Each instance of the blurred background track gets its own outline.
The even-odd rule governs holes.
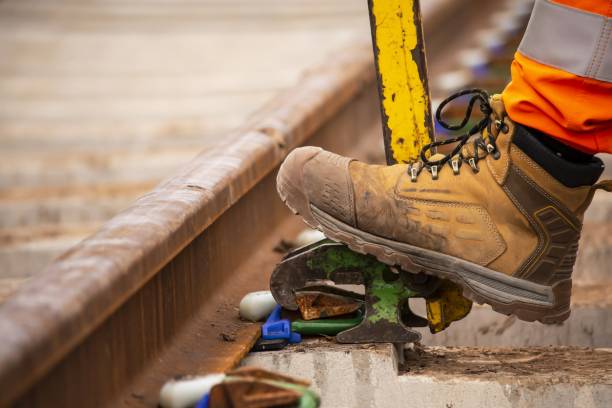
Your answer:
[[[297,84],[305,68],[323,63],[332,52],[370,39],[366,1],[354,0],[325,0],[91,1],[53,1],[11,0],[0,3],[0,301],[19,286],[21,282],[40,271],[53,258],[97,229],[100,225],[201,151],[212,145],[280,91]]]

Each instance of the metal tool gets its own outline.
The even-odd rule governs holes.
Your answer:
[[[359,325],[338,334],[335,339],[343,343],[364,343],[381,342],[404,343],[418,341],[421,335],[402,322],[402,316],[409,316],[407,299],[417,293],[410,290],[388,266],[377,261],[374,257],[353,252],[344,245],[328,240],[323,240],[289,254],[277,267],[272,275],[270,285],[273,296],[280,305],[293,311],[298,308],[295,293],[312,282],[332,281],[337,284],[365,285],[365,306],[364,317]],[[405,304],[404,311],[400,314],[400,304]]]
[[[327,285],[314,285],[305,287],[295,292],[296,301],[303,319],[308,320],[344,315],[351,313],[360,309],[364,303],[364,296],[356,293],[333,286]]]
[[[460,287],[449,281],[443,281],[438,289],[427,298],[426,306],[427,308],[427,319],[429,323],[429,328],[432,333],[437,333],[449,327],[452,322],[462,319],[471,311],[472,303],[470,300],[462,296],[462,291]]]
[[[301,336],[297,333],[291,331],[291,322],[287,319],[282,319],[281,314],[282,310],[280,306],[276,306],[269,316],[265,323],[261,326],[261,338],[264,340],[275,340],[282,339],[286,340],[290,343],[297,343],[301,342]]]
[[[359,310],[354,316],[346,318],[332,318],[313,320],[299,320],[293,321],[291,325],[292,330],[303,335],[335,336],[339,333],[352,328],[360,324],[363,319],[363,313]]]
[[[432,331],[440,331],[469,312],[464,303],[457,303],[456,298],[445,295],[456,289],[456,285],[424,274],[417,275],[392,268],[378,261],[375,257],[354,252],[344,245],[328,240],[323,240],[289,253],[273,272],[270,283],[271,291],[276,301],[283,307],[290,310],[298,310],[297,294],[309,287],[315,282],[320,289],[324,281],[333,284],[364,285],[365,290],[364,303],[364,315],[358,325],[337,333],[336,340],[342,343],[405,343],[420,340],[420,334],[410,328],[429,326]],[[430,321],[411,312],[408,301],[411,298],[425,298],[428,302],[428,309],[432,310]],[[296,326],[294,321],[293,330],[302,332],[296,328],[305,323],[300,323]],[[339,290],[330,285],[330,292]],[[463,308],[455,308],[454,304],[460,304]]]
[[[256,342],[250,352],[260,352],[267,351],[280,350],[284,348],[289,344],[289,340],[280,338],[278,339],[272,339],[266,340],[260,337]],[[292,328],[293,332],[296,330]]]

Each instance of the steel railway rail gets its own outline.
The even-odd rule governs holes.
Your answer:
[[[299,86],[280,95],[251,118],[243,127],[226,136],[224,142],[196,157],[180,171],[105,224],[100,230],[62,255],[43,273],[36,276],[0,307],[0,406],[155,406],[160,384],[178,374],[224,371],[238,363],[257,338],[259,326],[238,321],[235,305],[240,296],[249,291],[264,288],[274,265],[281,257],[272,250],[278,240],[296,235],[302,225],[275,196],[275,175],[278,165],[290,150],[302,144],[318,145],[343,154],[364,158],[381,149],[380,118],[371,45],[366,43],[344,50],[325,66],[307,73]],[[474,1],[468,13],[463,2],[425,2],[426,38],[431,38],[430,65],[434,73],[448,63],[448,57],[463,38],[468,43],[469,27],[499,6],[486,1]]]

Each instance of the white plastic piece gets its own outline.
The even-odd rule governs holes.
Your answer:
[[[476,48],[461,51],[459,54],[459,63],[464,67],[472,69],[483,66],[486,66],[490,59],[490,58],[486,51]]]
[[[506,34],[511,34],[515,32],[522,27],[522,22],[520,21],[520,17],[510,10],[506,11],[502,11],[495,13],[491,16],[491,20],[496,27],[500,30]]]
[[[272,311],[277,304],[270,291],[259,291],[255,292],[252,292],[246,295],[240,302],[239,309],[240,316],[244,319],[255,322],[266,318]]]
[[[513,13],[519,17],[523,18],[530,15],[534,6],[534,0],[522,0],[511,3],[511,8]]]
[[[298,235],[295,241],[296,246],[299,247],[305,246],[321,240],[325,238],[325,235],[321,232],[317,230],[311,229],[305,229]]]
[[[476,38],[479,45],[490,51],[498,50],[505,46],[506,42],[506,35],[501,30],[489,29],[484,30],[477,31]]]
[[[440,104],[443,100],[444,99],[436,98],[432,98],[431,101],[432,111],[435,112],[436,112]]]
[[[455,71],[448,72],[438,76],[437,80],[435,85],[439,88],[440,92],[447,93],[453,92],[459,89],[464,88],[468,85],[473,78],[469,71],[463,70]]]
[[[207,393],[209,393],[213,386],[223,381],[226,374],[212,374],[207,376],[197,377],[190,377],[182,379],[168,381],[162,388],[160,392],[160,405],[165,408],[186,408],[194,405]]]

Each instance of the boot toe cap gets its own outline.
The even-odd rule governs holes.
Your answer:
[[[280,168],[277,177],[277,190],[281,198],[293,212],[301,214],[305,216],[309,213],[308,208],[308,200],[304,188],[304,168],[306,163],[323,150],[321,148],[308,146],[294,149],[285,159]]]
[[[348,167],[351,159],[328,152],[316,147],[305,147],[296,149],[289,154],[280,168],[277,180],[277,186],[280,196],[291,209],[305,217],[308,222],[311,216],[310,204],[350,225],[355,226],[354,194]]]

